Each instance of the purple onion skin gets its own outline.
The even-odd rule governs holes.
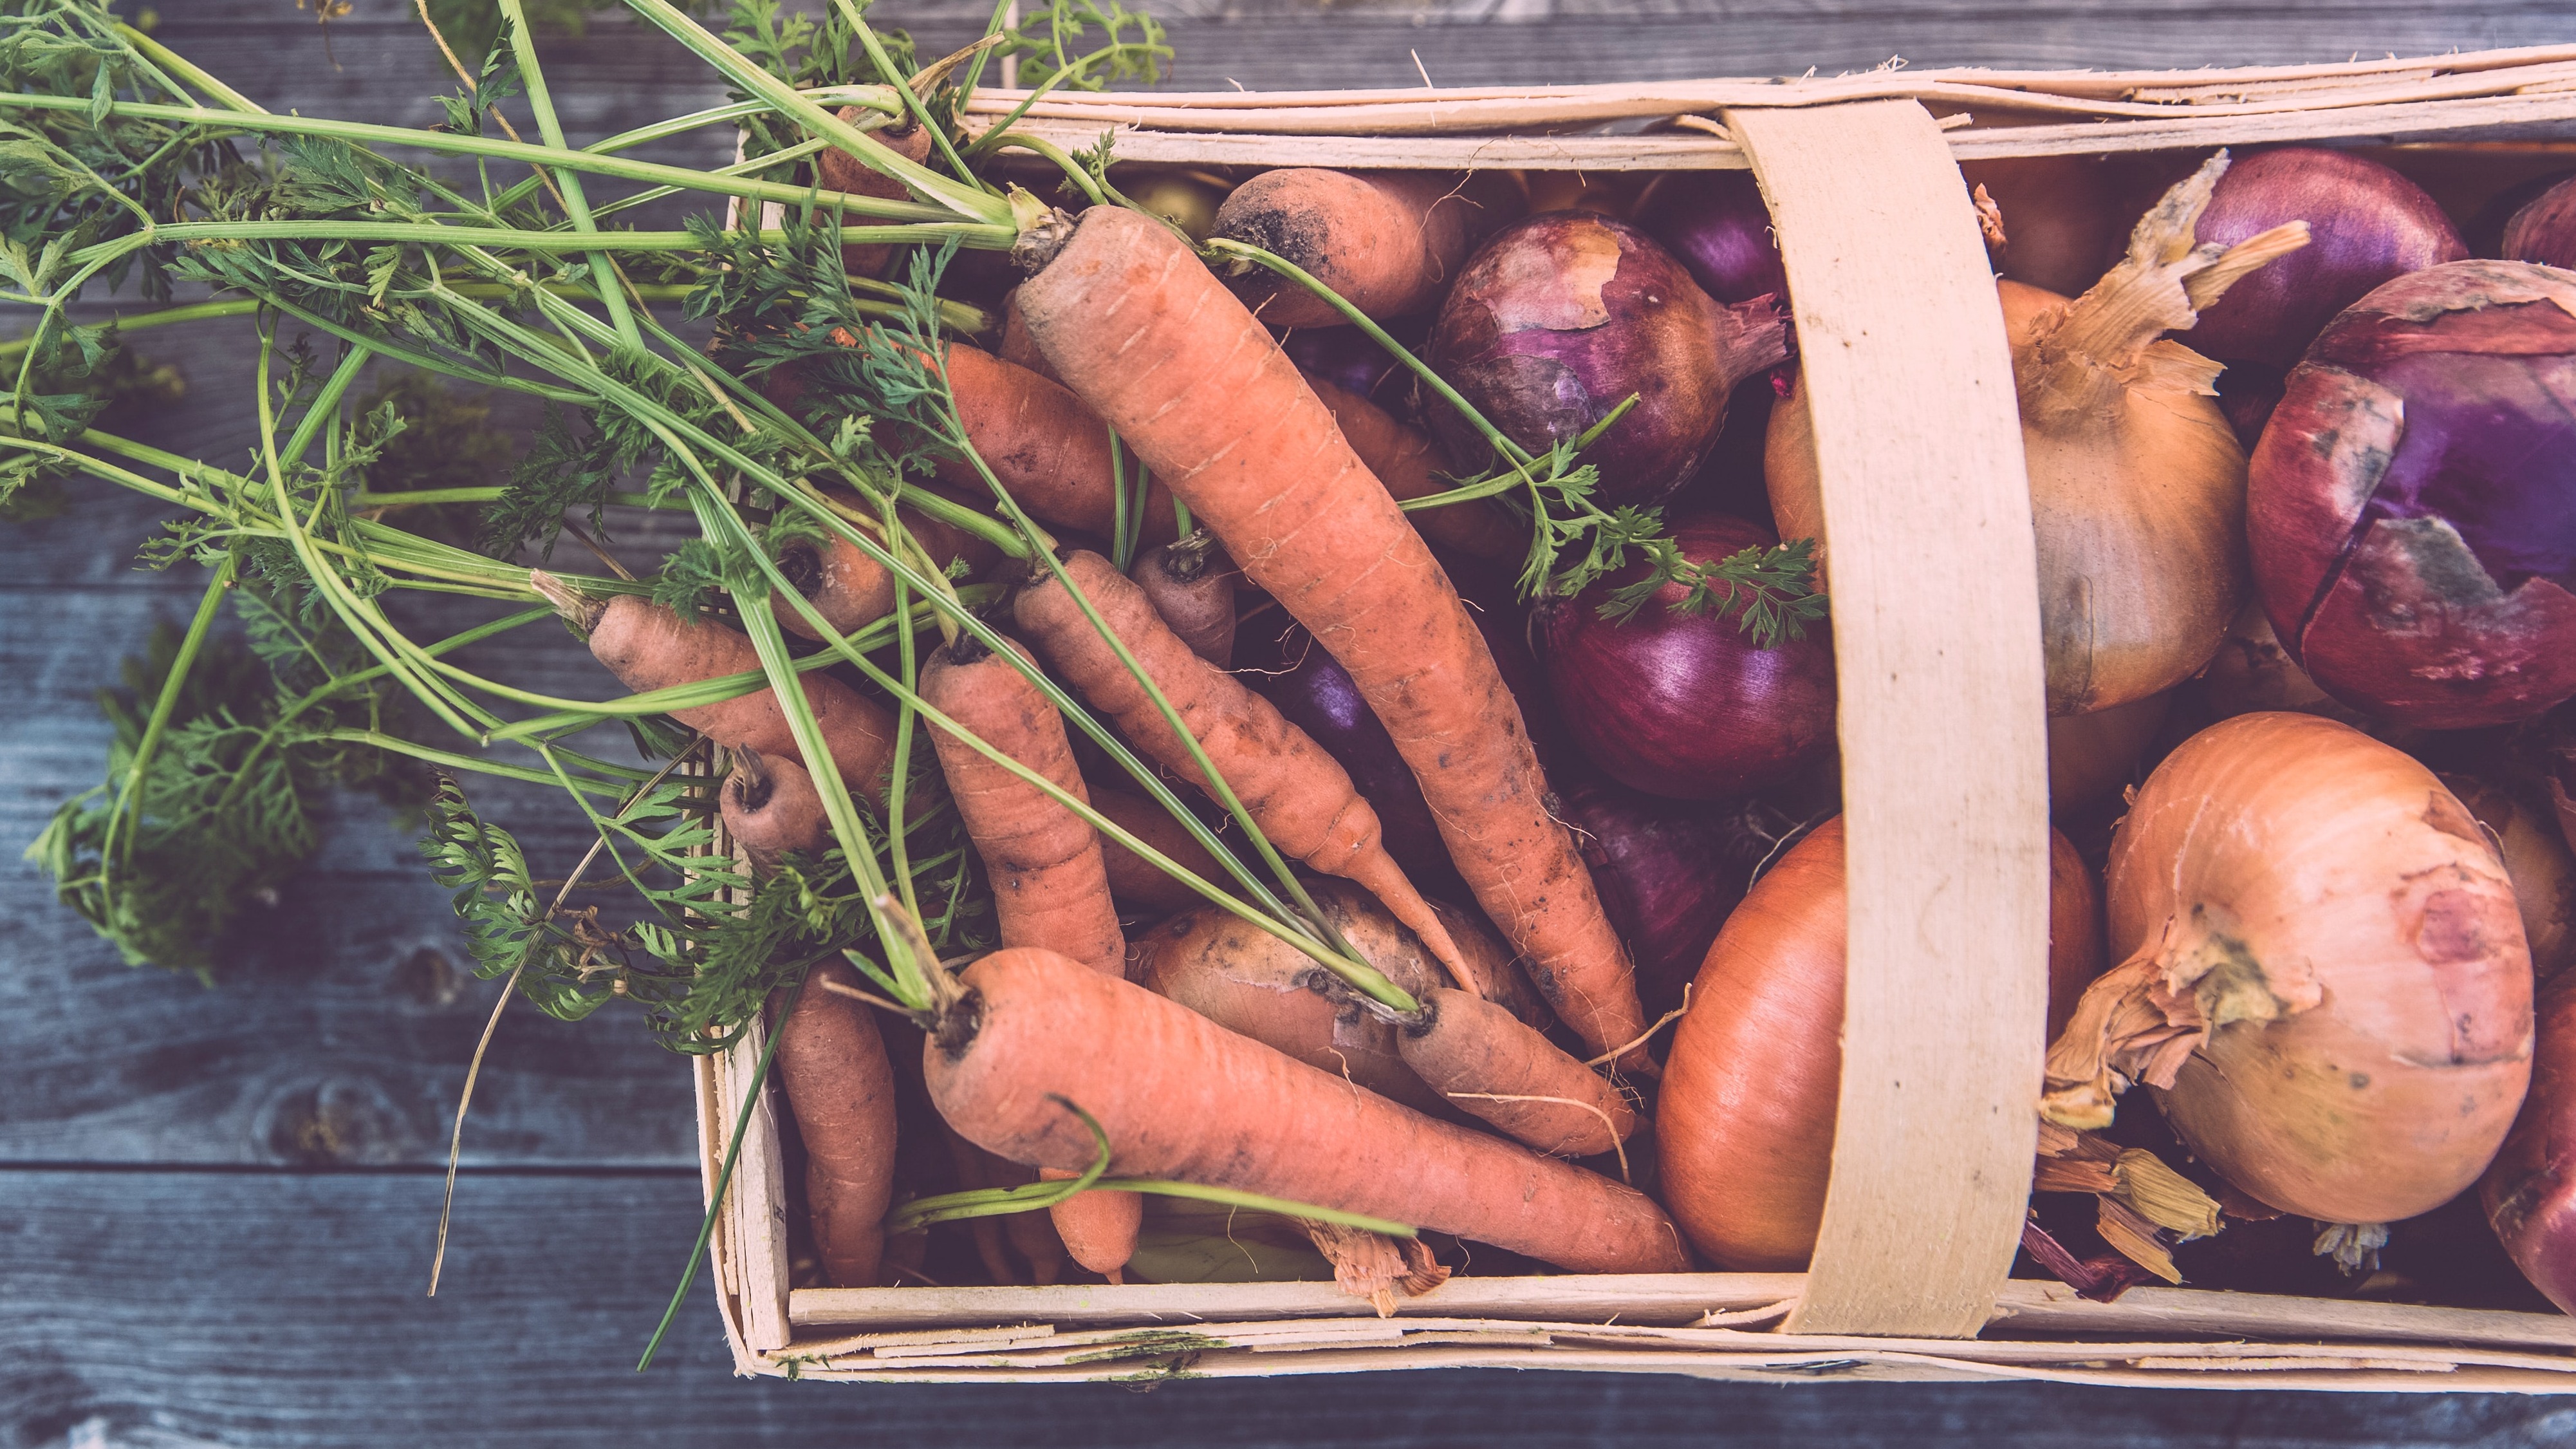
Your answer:
[[[1685,615],[1669,609],[1686,591],[1670,583],[1623,623],[1601,618],[1599,607],[1613,589],[1641,575],[1634,563],[1571,600],[1554,600],[1538,609],[1532,629],[1559,717],[1583,755],[1612,779],[1658,798],[1715,801],[1780,783],[1833,748],[1835,740],[1835,675],[1828,630],[1811,626],[1801,640],[1758,649],[1733,616]],[[1724,514],[1704,513],[1671,522],[1671,533],[1688,559],[1705,564],[1747,547],[1767,547],[1777,540],[1754,524]]]
[[[1292,328],[1281,339],[1282,348],[1305,375],[1333,383],[1401,417],[1410,416],[1410,409],[1402,404],[1413,380],[1412,372],[1354,325]],[[1386,328],[1401,343],[1418,351],[1421,338],[1419,320],[1400,319]]]
[[[2384,164],[2347,153],[2307,147],[2285,147],[2240,157],[2220,180],[2195,230],[2201,244],[2234,245],[2282,223],[2305,219],[2311,228],[2311,243],[2236,282],[2219,301],[2201,312],[2196,327],[2174,335],[2186,345],[2219,362],[2254,361],[2287,370],[2335,316],[2390,279],[2468,257],[2466,248],[2450,220],[2421,188]]]
[[[2229,365],[2216,381],[2219,404],[2241,444],[2250,451],[2254,447],[2282,397],[2285,378],[2281,370],[2262,363],[2240,363]]]
[[[1556,817],[1573,829],[1608,918],[1634,957],[1639,992],[1650,1020],[1678,1007],[1723,922],[1746,893],[1752,869],[1772,850],[1773,840],[1760,832],[1754,810],[1744,806],[1700,806],[1660,800],[1603,780],[1559,787]]]
[[[2490,1227],[2526,1278],[2563,1311],[2576,1313],[2576,980],[2562,975],[2543,988],[2536,1003],[2536,1033],[2531,1081],[2521,1112],[2479,1186]]]
[[[1695,283],[1681,264],[1637,227],[1590,211],[1535,215],[1501,232],[1469,263],[1436,316],[1427,361],[1497,428],[1532,453],[1581,436],[1633,393],[1640,401],[1583,454],[1601,470],[1597,497],[1605,507],[1657,504],[1693,475],[1723,428],[1729,392],[1740,382],[1786,358],[1786,324],[1769,301],[1723,308]],[[1439,408],[1430,420],[1444,447],[1462,465],[1487,453],[1482,438],[1450,409]]]
[[[2288,379],[2285,394],[2249,463],[2249,547],[2258,593],[2284,647],[2328,693],[2363,712],[2426,729],[2454,729],[2520,722],[2576,694],[2576,406],[2576,279],[2523,263],[2474,261],[2447,265],[2390,282],[2335,320]]]
[[[1750,171],[1669,172],[1655,183],[1638,211],[1637,224],[1687,267],[1695,281],[1715,300],[1727,306],[1767,296],[1785,300],[1789,291],[1768,208]]]
[[[1257,645],[1248,641],[1241,653],[1264,655],[1249,666],[1238,664],[1235,676],[1269,701],[1343,765],[1357,790],[1378,814],[1383,843],[1417,889],[1431,895],[1468,900],[1420,787],[1387,731],[1344,668],[1299,625],[1274,638],[1265,629]]]
[[[2558,183],[2519,210],[2507,221],[2501,236],[2501,253],[2507,259],[2566,269],[2576,269],[2576,176]]]

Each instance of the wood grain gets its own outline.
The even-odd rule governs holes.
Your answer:
[[[2011,365],[1987,263],[1958,174],[1930,114],[1909,100],[1799,110],[1727,110],[1771,208],[1795,304],[1804,394],[1816,425],[1839,693],[1849,924],[1842,1075],[1831,1179],[1805,1297],[1788,1322],[1793,1331],[1941,1337],[1975,1334],[2012,1259],[2027,1195],[2045,1006],[2048,830],[2036,564]]]
[[[439,1198],[434,1174],[11,1172],[0,1184],[0,1444],[13,1449],[223,1445],[254,1449],[399,1442],[461,1446],[756,1445],[975,1443],[1275,1449],[1326,1442],[1361,1449],[1592,1445],[1663,1449],[1811,1444],[1846,1449],[1918,1449],[1931,1442],[2056,1449],[2077,1433],[2088,1449],[2303,1449],[2348,1442],[2395,1449],[2559,1443],[2576,1418],[2557,1402],[2500,1396],[2229,1394],[1994,1384],[1842,1385],[1834,1392],[1617,1374],[1475,1371],[1357,1375],[1323,1385],[1292,1379],[1079,1386],[1000,1394],[947,1386],[845,1388],[732,1380],[703,1282],[650,1375],[630,1373],[697,1224],[694,1174],[470,1175],[459,1187],[457,1227],[439,1299],[421,1298]]]

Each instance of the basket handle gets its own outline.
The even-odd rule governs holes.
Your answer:
[[[2035,547],[2011,359],[1990,268],[1961,175],[1929,112],[1910,99],[1726,112],[1770,207],[1789,279],[1821,479],[1838,680],[1849,899],[1844,1053],[1830,1187],[1805,1292],[1786,1326],[1795,1333],[1971,1337],[1987,1322],[2018,1242],[2031,1176],[2045,1031],[2048,874],[2045,716]]]

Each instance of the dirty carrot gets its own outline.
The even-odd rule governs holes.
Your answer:
[[[865,986],[857,972],[838,960],[827,960],[814,966],[806,987],[781,1023],[775,1064],[806,1151],[806,1203],[816,1248],[828,1284],[845,1287],[877,1287],[885,1244],[883,1224],[892,1196],[897,1127],[893,1073],[880,1032],[868,1006],[825,987],[831,982],[855,989]]]

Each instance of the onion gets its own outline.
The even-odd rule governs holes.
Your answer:
[[[2576,176],[2561,180],[2513,213],[2501,232],[2500,248],[2503,258],[2565,269],[2576,268]]]
[[[2037,538],[2049,712],[2059,716],[2105,709],[2163,691],[2196,673],[2217,649],[2242,595],[2244,454],[2208,391],[2216,366],[2160,336],[2256,266],[2299,246],[2295,226],[2228,249],[2191,245],[2195,219],[2226,163],[2221,157],[2169,192],[2133,235],[2128,258],[2074,302],[2009,280],[1998,284],[2014,361]],[[1775,514],[1784,535],[1825,538],[1812,425],[1801,391],[1773,411],[1765,462]]]
[[[2308,147],[2285,147],[2253,153],[2238,161],[2217,186],[2198,224],[2198,238],[2230,247],[2287,222],[2306,221],[2313,244],[2234,287],[2225,298],[2202,308],[2198,322],[2175,336],[2196,351],[2227,365],[2253,361],[2288,369],[2332,318],[2378,286],[2396,277],[2467,257],[2466,247],[2438,204],[2416,184],[2379,162],[2345,152]]]
[[[1414,375],[1366,333],[1352,325],[1297,327],[1283,333],[1280,346],[1304,375],[1325,381],[1369,400],[1401,418],[1410,414],[1403,400],[1410,395]],[[1384,328],[1396,341],[1418,352],[1424,335],[1422,319],[1398,319]]]
[[[1695,1249],[1728,1271],[1796,1271],[1812,1252],[1830,1170],[1840,1084],[1846,917],[1842,821],[1838,816],[1797,844],[1764,874],[1720,930],[1696,978],[1689,1009],[1677,1030],[1662,1087],[1656,1136],[1666,1203]],[[2071,1005],[2100,961],[2099,893],[2071,843],[2051,832],[2051,1015]]]
[[[2255,712],[2285,710],[2317,714],[2359,727],[2365,717],[2334,700],[2316,684],[2282,646],[2259,602],[2249,602],[2231,624],[2225,639],[2201,677],[2204,697],[2220,719]]]
[[[1680,263],[1634,226],[1584,210],[1532,216],[1498,234],[1471,260],[1436,316],[1427,361],[1501,432],[1534,453],[1579,438],[1634,394],[1639,402],[1584,453],[1601,470],[1596,499],[1604,506],[1656,504],[1690,478],[1718,436],[1731,390],[1786,357],[1785,323],[1769,301],[1722,308],[1694,283]],[[1485,457],[1486,443],[1451,409],[1439,408],[1430,419],[1445,446],[1461,461]]]
[[[1606,781],[1585,781],[1561,790],[1554,815],[1574,831],[1607,916],[1634,958],[1639,993],[1650,1019],[1676,1008],[1720,927],[1745,893],[1753,870],[1775,851],[1788,823],[1752,801],[1712,807],[1664,801]]]
[[[1140,182],[1127,182],[1126,195],[1147,214],[1164,218],[1177,226],[1194,241],[1205,241],[1215,228],[1218,211],[1231,188],[1204,172],[1156,171]]]
[[[2532,1042],[2530,961],[2506,872],[2476,821],[2421,763],[2344,725],[2296,713],[2263,713],[2221,722],[2186,741],[2151,774],[2114,839],[2107,880],[2110,948],[2125,961],[2093,985],[2049,1053],[2043,1114],[2066,1127],[2107,1125],[2115,1093],[2134,1080],[2159,1088],[2163,1113],[2191,1150],[2240,1191],[2270,1207],[2336,1224],[2379,1224],[2433,1210],[2471,1183],[2493,1154],[2524,1095]]]
[[[1750,171],[1665,172],[1651,184],[1638,209],[1637,224],[1686,266],[1694,280],[1715,300],[1728,306],[1768,296],[1786,303],[1788,287],[1768,208]]]
[[[1734,618],[1676,610],[1688,586],[1669,582],[1624,622],[1603,618],[1599,607],[1611,592],[1643,576],[1646,565],[1637,562],[1606,577],[1573,599],[1543,602],[1533,614],[1533,630],[1560,718],[1584,755],[1613,779],[1649,794],[1677,799],[1718,800],[1747,793],[1823,758],[1835,745],[1835,681],[1829,633],[1819,628],[1769,649],[1756,646]],[[1757,525],[1722,514],[1702,513],[1671,522],[1670,533],[1688,560],[1705,565],[1746,548],[1764,548],[1776,541]]]
[[[2468,777],[2444,775],[2442,781],[2490,834],[2510,879],[2537,980],[2549,980],[2576,954],[2576,862],[2550,814],[2532,806],[2505,787]]]
[[[2537,1035],[2528,1096],[2499,1151],[2479,1182],[2488,1222],[2523,1275],[2563,1311],[2576,1313],[2576,974],[2557,980],[2539,997]]]
[[[2172,710],[2171,691],[2091,714],[2050,719],[2047,724],[2049,795],[2051,813],[2063,813],[2105,800],[2139,779],[2139,764]]]
[[[2337,318],[2297,370],[2252,463],[2247,522],[2256,589],[2284,647],[2328,693],[2362,711],[2426,728],[2449,729],[2528,720],[2576,691],[2576,380],[2576,276],[2518,262],[2461,262],[2400,278]]]
[[[2119,223],[2110,170],[2100,157],[2052,156],[1966,162],[1959,168],[1969,188],[1984,187],[1999,211],[2007,239],[2000,273],[2007,279],[2070,296],[2091,285],[2120,254]]]

